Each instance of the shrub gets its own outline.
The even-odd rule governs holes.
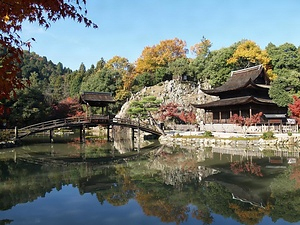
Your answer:
[[[213,137],[213,135],[211,131],[205,131],[203,135],[205,137]]]
[[[288,132],[288,134],[287,132],[288,136],[292,136],[292,132]]]
[[[0,130],[0,141],[6,141],[10,140],[10,136],[11,138],[9,130]]]
[[[263,139],[270,139],[274,138],[274,133],[271,131],[267,131],[269,132],[264,132],[262,136]]]

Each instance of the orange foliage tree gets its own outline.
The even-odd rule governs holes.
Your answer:
[[[50,27],[51,23],[61,19],[70,18],[80,23],[84,23],[88,27],[92,26],[97,29],[97,25],[86,17],[87,12],[86,7],[86,0],[78,0],[74,1],[66,0],[55,0],[51,1],[47,0],[22,0],[18,1],[4,0],[0,2],[0,27],[1,31],[0,38],[0,100],[6,98],[10,98],[11,93],[15,94],[15,89],[20,89],[25,87],[26,83],[24,83],[20,76],[20,65],[23,52],[22,48],[25,46],[30,49],[31,41],[34,41],[34,38],[26,41],[22,40],[20,33],[22,29],[22,24],[24,21],[35,22],[46,29]]]
[[[173,38],[175,39],[161,41],[158,45],[155,45],[151,47],[148,46],[144,48],[140,57],[137,59],[136,64],[136,72],[137,74],[141,74],[146,72],[150,73],[154,73],[157,68],[163,67],[167,65],[171,62],[174,62],[177,58],[186,57],[186,53],[187,51],[186,46],[186,42],[177,38]]]

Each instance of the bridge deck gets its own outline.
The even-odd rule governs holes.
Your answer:
[[[155,135],[159,136],[164,134],[162,130],[161,130],[154,124],[136,121],[135,120],[120,118],[114,118],[112,119],[107,116],[98,115],[94,115],[90,117],[72,117],[61,119],[52,120],[27,126],[22,128],[18,130],[18,138],[22,138],[26,136],[45,131],[65,127],[74,127],[87,126],[104,125],[108,126],[112,125],[128,127],[141,130]]]

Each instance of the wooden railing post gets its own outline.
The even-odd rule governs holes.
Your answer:
[[[19,127],[15,126],[15,132],[14,130],[15,134],[15,140],[19,139],[18,138],[18,128]]]
[[[50,139],[50,143],[53,143],[54,142],[53,135],[53,129],[50,129],[49,131],[50,135],[49,133]]]

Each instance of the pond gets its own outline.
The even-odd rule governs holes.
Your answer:
[[[0,224],[57,224],[83,224],[87,225],[104,224],[216,224],[297,224],[300,220],[300,174],[299,153],[284,151],[278,152],[272,151],[257,153],[231,150],[231,154],[224,150],[215,148],[193,149],[170,148],[154,143],[138,150],[120,149],[121,144],[101,142],[83,143],[46,143],[32,144],[11,149],[1,149],[0,154]]]

